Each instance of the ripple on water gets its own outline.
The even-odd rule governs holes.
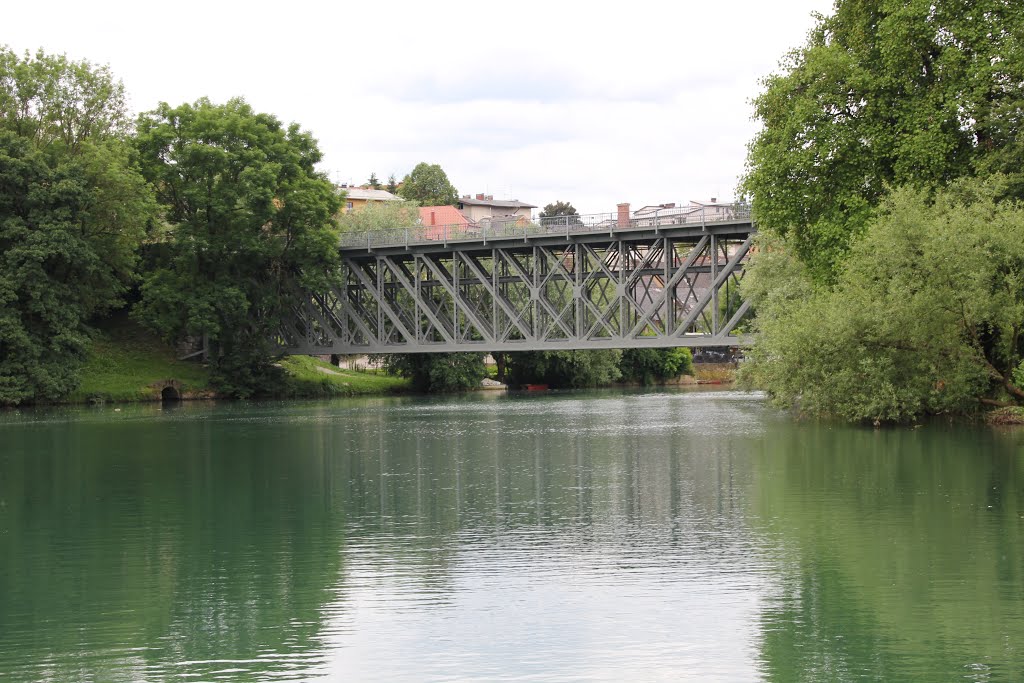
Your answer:
[[[195,407],[172,413],[84,411],[0,420],[0,675],[5,680],[411,680],[454,679],[606,680],[699,679],[1019,680],[1024,638],[1024,569],[1020,541],[1024,464],[1013,440],[971,430],[855,430],[789,423],[748,393],[721,391],[595,393]]]

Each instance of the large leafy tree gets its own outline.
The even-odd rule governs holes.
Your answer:
[[[269,362],[275,352],[273,339],[296,288],[322,289],[330,282],[336,261],[337,229],[333,220],[340,202],[330,182],[313,167],[322,157],[312,136],[294,124],[285,126],[272,115],[257,112],[239,98],[221,105],[203,99],[176,107],[165,104],[139,118],[137,142],[146,176],[155,186],[169,226],[169,236],[159,249],[155,267],[146,277],[137,315],[151,327],[173,341],[189,337],[206,337],[216,380],[223,392],[244,397],[268,389],[277,374]]]
[[[834,288],[815,287],[803,263],[772,239],[766,240],[760,263],[744,281],[745,290],[758,307],[757,325],[762,335],[743,369],[746,378],[768,389],[777,401],[812,414],[838,416],[849,420],[904,421],[931,413],[971,411],[982,403],[1024,404],[1024,379],[1021,368],[1024,334],[1024,206],[1011,200],[996,201],[1005,191],[1004,183],[998,180],[961,182],[931,198],[922,190],[899,189],[886,199],[862,239],[854,245]]]
[[[755,114],[764,126],[750,145],[747,170],[741,187],[751,198],[759,225],[785,236],[818,281],[832,282],[846,251],[868,223],[887,186],[905,185],[931,191],[958,177],[999,172],[1009,174],[1008,193],[1024,197],[1022,130],[1024,103],[1024,12],[1017,0],[838,0],[832,16],[821,18],[805,46],[789,54],[783,62],[783,73],[766,79],[764,92],[755,99]]]
[[[577,215],[577,211],[570,202],[557,201],[548,204],[543,207],[540,217],[543,218],[558,216],[573,216]]]
[[[541,224],[549,226],[572,225],[581,225],[582,221],[579,216],[577,211],[570,202],[556,201],[556,202],[545,205],[539,216]]]
[[[43,53],[21,56],[0,47],[0,403],[59,399],[77,386],[77,370],[85,356],[91,331],[88,320],[121,304],[123,296],[135,274],[137,248],[154,215],[153,195],[136,168],[132,150],[125,140],[131,129],[122,87],[106,68]]]
[[[451,183],[440,165],[421,162],[404,178],[398,189],[398,194],[405,199],[416,202],[422,206],[431,206],[456,205],[458,201],[458,194],[456,189]]]

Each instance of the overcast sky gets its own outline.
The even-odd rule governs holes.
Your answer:
[[[313,131],[325,156],[322,167],[334,181],[362,183],[374,172],[383,182],[393,172],[399,179],[421,161],[440,164],[461,194],[484,192],[541,206],[556,200],[571,201],[582,213],[613,212],[617,203],[647,204],[733,196],[753,131],[750,100],[759,90],[759,79],[774,71],[785,52],[802,44],[817,12],[829,13],[832,0],[719,0],[715,2],[464,2],[236,2],[177,0],[168,3],[61,0],[4,6],[0,42],[18,51],[38,49],[107,64],[124,81],[133,109],[144,112],[163,100],[174,105],[206,96],[217,102],[240,95],[257,108]]]

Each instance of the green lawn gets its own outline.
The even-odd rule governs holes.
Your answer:
[[[177,360],[173,349],[129,319],[123,317],[107,321],[94,342],[88,359],[82,371],[79,389],[67,397],[70,402],[111,401],[115,402],[156,400],[160,398],[160,382],[176,379],[185,395],[209,393],[207,368],[198,363]]]
[[[122,402],[159,400],[161,386],[173,379],[185,397],[215,397],[209,385],[209,371],[199,362],[177,360],[175,350],[124,316],[105,322],[93,344],[89,357],[82,371],[80,388],[66,399],[73,403],[96,402]],[[288,374],[284,398],[311,398],[392,394],[409,390],[409,380],[372,372],[346,371],[314,358],[305,356],[293,356],[282,359],[279,364]]]
[[[380,373],[343,370],[324,361],[308,356],[288,356],[279,363],[289,374],[289,394],[295,397],[316,397],[378,395],[408,391],[410,386],[409,380]]]

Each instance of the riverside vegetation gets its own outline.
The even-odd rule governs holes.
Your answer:
[[[1024,401],[1024,69],[1024,7],[1012,0],[909,0],[837,0],[832,15],[821,17],[804,46],[789,53],[753,104],[762,128],[751,143],[740,191],[751,202],[761,235],[741,294],[752,302],[758,341],[741,373],[748,385],[764,389],[775,402],[810,414],[873,422],[904,422],[935,414],[969,414],[1000,407],[1002,420],[1018,414]],[[288,395],[287,374],[267,339],[292,286],[320,287],[332,282],[340,197],[315,166],[321,155],[310,133],[253,110],[241,98],[217,105],[205,99],[129,117],[122,86],[106,68],[44,54],[22,56],[0,48],[0,404],[61,400],[76,391],[99,325],[112,313],[129,310],[134,319],[168,343],[202,336],[210,341],[209,386],[222,396]],[[650,367],[674,364],[669,350],[651,361],[603,351],[502,357],[511,375],[553,378],[567,387],[603,384],[631,374],[650,382]],[[388,360],[386,365],[427,390],[467,387],[483,373],[479,357],[422,356]],[[457,194],[439,166],[421,164],[395,188],[409,201],[451,201]],[[366,224],[385,228],[392,215],[366,215]],[[389,210],[395,216],[409,216],[409,204]]]
[[[761,233],[742,292],[755,306],[758,341],[741,373],[748,384],[766,389],[776,402],[811,415],[836,416],[850,421],[903,422],[934,414],[968,414],[997,405],[1018,416],[1024,397],[1024,205],[1024,5],[1008,0],[936,0],[900,2],[838,0],[833,15],[821,18],[803,47],[790,53],[755,102],[755,112],[763,127],[750,146],[742,189],[749,197]]]
[[[407,223],[420,202],[454,202],[458,196],[440,166],[421,163],[396,187],[408,201],[340,217],[340,195],[315,165],[322,157],[312,134],[252,109],[242,98],[218,105],[206,99],[173,107],[165,103],[133,119],[129,114],[123,86],[106,67],[40,52],[21,56],[0,47],[0,405],[83,400],[141,400],[159,396],[158,384],[173,376],[185,395],[234,397],[271,396],[321,396],[385,393],[412,387],[433,391],[477,387],[485,372],[481,355],[414,355],[386,360],[385,366],[408,379],[342,371],[312,358],[281,358],[269,340],[294,288],[320,289],[334,283],[338,232]],[[662,351],[631,366],[630,355],[614,352],[520,355],[521,363],[533,363],[532,376],[541,377],[540,364],[562,374],[545,380],[560,386],[595,386],[627,376],[649,382],[661,372],[681,368],[682,351]],[[172,348],[183,341],[204,338],[209,353],[206,365],[176,361]]]

